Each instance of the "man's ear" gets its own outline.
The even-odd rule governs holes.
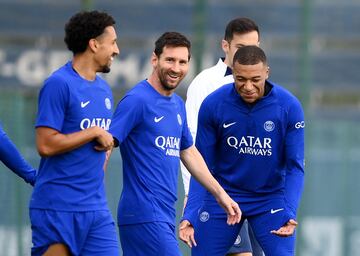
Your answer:
[[[270,74],[270,68],[271,67],[267,66],[267,75],[266,79],[268,79]]]
[[[158,60],[158,56],[153,52],[151,56],[151,64],[154,68],[157,64]]]
[[[98,43],[96,39],[92,38],[94,39],[90,39],[88,45],[89,48],[94,52],[96,52],[98,47]]]
[[[223,39],[221,43],[221,46],[225,54],[226,56],[229,51],[230,45],[229,47],[229,42]]]

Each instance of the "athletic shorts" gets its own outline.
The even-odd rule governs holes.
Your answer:
[[[261,247],[256,239],[251,227],[252,226],[248,224],[248,228],[249,236],[251,244],[252,250],[252,256],[264,256],[264,253]]]
[[[264,252],[268,256],[293,256],[295,249],[295,235],[284,238],[270,233],[271,230],[276,230],[285,224],[289,217],[285,209],[286,208],[284,200],[280,199],[271,199],[260,203],[241,203],[241,209],[244,216],[248,221],[251,226],[257,240]],[[229,250],[236,239],[242,225],[243,221],[238,224],[231,226],[227,225],[226,220],[227,216],[223,209],[215,202],[210,202],[206,201],[199,212],[199,217],[195,225],[195,239],[198,245],[192,248],[192,256],[212,256],[225,255]]]
[[[248,224],[247,220],[245,220],[240,230],[239,234],[238,234],[234,243],[228,252],[229,253],[246,253],[252,252],[252,248],[249,233],[248,228]]]
[[[120,254],[118,238],[114,221],[110,212],[106,210],[102,211],[76,212],[68,212],[37,209],[30,209],[30,216],[32,232],[32,240],[33,246],[31,250],[31,255],[35,256],[44,254],[50,245],[60,243],[67,246],[72,255],[92,256],[97,255],[117,256]]]
[[[147,222],[145,223],[132,224],[124,225],[119,225],[120,240],[123,252],[123,256],[180,256],[182,255],[180,251],[178,242],[175,233],[175,227],[169,223],[163,222]]]

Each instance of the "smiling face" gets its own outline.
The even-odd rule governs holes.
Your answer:
[[[250,65],[239,64],[239,63],[235,61],[233,69],[233,74],[235,82],[235,87],[237,91],[243,100],[247,103],[251,104],[255,102],[264,96],[265,88],[265,81],[269,76],[269,69],[267,65],[262,62],[256,64]]]
[[[188,71],[189,67],[189,51],[187,47],[179,46],[181,47],[173,46],[164,46],[163,50],[160,56],[152,55],[151,62],[153,67],[153,71],[151,79],[153,85],[157,89],[159,93],[166,95],[170,95],[176,88],[186,75]]]
[[[117,36],[115,30],[113,26],[109,26],[105,28],[104,33],[97,37],[98,38],[93,39],[96,46],[96,49],[95,60],[97,63],[98,67],[97,72],[107,73],[110,72],[110,68],[114,58],[114,57],[120,53],[117,43]]]

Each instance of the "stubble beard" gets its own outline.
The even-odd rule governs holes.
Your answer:
[[[159,79],[163,89],[167,91],[171,91],[177,88],[178,86],[182,80],[183,79],[179,79],[177,83],[175,84],[169,84],[166,79],[167,74],[166,73],[166,72],[162,73],[157,74],[159,75]]]
[[[104,73],[109,73],[111,70],[109,66],[102,66],[99,72]]]

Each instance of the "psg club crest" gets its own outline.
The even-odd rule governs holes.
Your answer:
[[[266,121],[264,124],[264,129],[268,132],[270,132],[274,130],[275,126],[274,122],[273,122],[269,120],[270,121]]]
[[[111,108],[111,102],[109,98],[105,98],[105,104],[106,108],[110,110]]]
[[[201,222],[205,222],[209,220],[209,216],[210,217],[208,212],[204,211],[202,212],[201,212],[199,217]]]

